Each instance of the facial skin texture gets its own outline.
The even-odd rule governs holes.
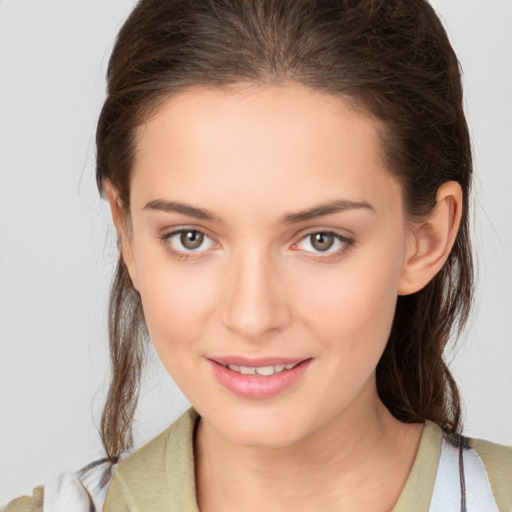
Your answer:
[[[381,465],[383,474],[394,471],[393,482],[379,506],[367,502],[365,510],[385,510],[382,503],[394,504],[410,470],[421,431],[420,426],[404,426],[391,417],[377,396],[375,370],[389,335],[398,294],[419,290],[441,267],[451,247],[460,214],[460,194],[455,183],[440,192],[439,220],[423,225],[408,224],[399,184],[385,168],[376,121],[350,108],[348,103],[294,84],[244,88],[231,91],[207,88],[190,88],[169,99],[138,132],[138,143],[131,187],[129,219],[123,220],[115,190],[106,185],[118,229],[123,233],[123,255],[136,289],[140,292],[151,339],[166,369],[202,417],[197,440],[199,483],[211,477],[223,488],[213,469],[230,457],[256,469],[245,480],[259,486],[258,469],[275,479],[295,471],[283,461],[275,473],[269,469],[268,459],[300,463],[306,459],[325,468],[325,455],[340,467],[350,458],[361,469],[364,450],[391,461]],[[261,399],[242,398],[218,383],[208,360],[227,356],[312,359],[302,378],[273,397]],[[292,223],[282,222],[284,216],[335,201],[346,201],[364,205]],[[208,220],[161,209],[163,203],[174,201],[212,212],[216,219]],[[189,253],[180,242],[180,235],[168,236],[179,229],[205,232],[204,243]],[[344,237],[325,252],[315,249],[308,234],[332,232]],[[222,505],[204,497],[202,510]],[[326,506],[337,498],[324,488]],[[396,458],[379,448],[385,439]],[[347,480],[347,486],[357,481],[357,470]],[[367,493],[373,500],[380,491],[373,489]],[[277,484],[265,481],[271,490]]]

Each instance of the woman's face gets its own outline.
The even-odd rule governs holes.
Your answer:
[[[348,103],[295,84],[223,90],[211,88],[190,88],[166,101],[151,120],[139,129],[130,199],[131,227],[123,253],[134,284],[140,293],[151,338],[164,366],[207,424],[227,440],[249,446],[287,446],[336,421],[355,419],[374,409],[378,402],[374,371],[388,339],[409,244],[401,188],[385,168],[375,120],[349,109]]]

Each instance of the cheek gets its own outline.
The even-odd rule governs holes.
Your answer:
[[[397,295],[396,288],[401,265],[394,256],[387,258],[384,254],[378,262],[372,259],[354,258],[338,268],[307,276],[302,276],[299,286],[295,287],[293,294],[297,299],[297,306],[301,311],[301,316],[312,331],[317,332],[317,337],[332,349],[342,352],[353,354],[375,348],[377,352],[382,351],[388,338],[394,315]]]
[[[165,251],[157,250],[148,250],[143,246],[136,254],[139,288],[149,333],[155,347],[166,368],[183,348],[189,351],[195,340],[199,339],[216,301],[214,295],[215,286],[210,272],[198,270],[198,266],[172,261]]]
[[[205,281],[186,272],[159,272],[155,271],[145,279],[141,279],[140,291],[145,309],[147,322],[164,331],[170,330],[180,332],[193,330],[195,325],[208,311],[208,304],[212,302],[209,296],[211,289]]]
[[[376,246],[375,250],[357,251],[338,264],[324,267],[305,262],[284,266],[277,289],[287,291],[280,297],[291,311],[294,321],[291,328],[299,338],[312,341],[319,349],[338,354],[358,367],[379,358],[389,335],[396,303],[396,285],[401,266],[395,251]],[[151,246],[147,243],[139,246],[135,253],[139,286],[149,332],[159,356],[170,373],[180,372],[174,366],[186,359],[191,366],[196,358],[187,357],[199,351],[203,340],[222,334],[222,326],[214,323],[219,321],[218,309],[226,289],[226,277],[213,260],[193,263],[171,261],[164,251],[147,249]]]

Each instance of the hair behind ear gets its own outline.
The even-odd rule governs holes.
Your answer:
[[[451,323],[446,321],[446,308],[450,308],[450,304],[442,305],[437,298],[443,293],[443,280],[434,278],[424,289],[417,293],[399,297],[392,329],[388,343],[377,367],[377,385],[380,398],[393,415],[400,420],[408,423],[421,422],[428,419],[438,424],[448,431],[455,432],[461,428],[461,410],[460,397],[457,386],[443,358],[443,352],[450,335]]]
[[[132,422],[138,401],[141,374],[145,358],[145,341],[147,337],[147,331],[140,297],[133,287],[127,269],[120,257],[117,267],[110,294],[109,315],[109,340],[111,371],[111,380],[101,420],[100,433],[109,460],[113,463],[117,462],[121,454],[131,448],[133,444]]]
[[[458,191],[461,187],[450,184],[446,187],[440,188],[436,207],[426,222],[426,231],[418,234],[434,240],[422,240],[425,245],[412,255],[409,284],[414,283],[414,287],[398,297],[395,315],[389,341],[377,368],[377,381],[379,394],[383,402],[395,417],[405,422],[420,422],[428,419],[437,423],[447,431],[456,432],[462,429],[462,412],[459,392],[455,381],[443,357],[444,350],[454,327],[454,319],[458,320],[457,328],[459,333],[468,318],[473,292],[473,274],[472,255],[467,222],[460,222],[466,208]],[[426,284],[421,287],[421,282],[427,280]]]

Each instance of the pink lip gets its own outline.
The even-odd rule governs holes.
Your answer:
[[[235,394],[244,398],[255,399],[260,399],[269,398],[278,394],[295,383],[303,376],[312,360],[311,358],[306,360],[298,359],[293,360],[276,358],[256,359],[247,360],[243,358],[229,357],[230,358],[208,359],[214,375],[219,383]],[[294,364],[298,363],[294,368],[269,376],[243,375],[224,366],[221,364],[229,364],[254,367],[259,366],[272,366],[278,364]]]

